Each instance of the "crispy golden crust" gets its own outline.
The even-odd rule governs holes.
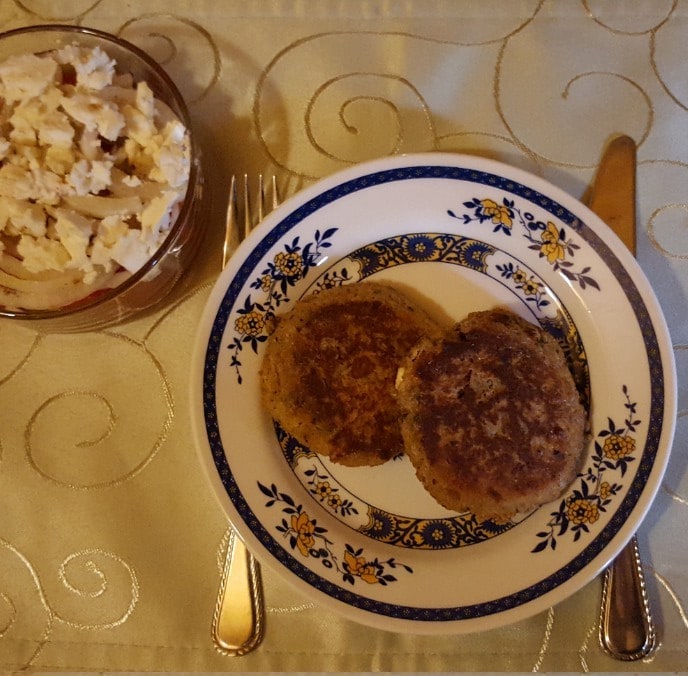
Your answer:
[[[378,465],[403,452],[395,384],[398,367],[409,351],[424,336],[439,336],[439,327],[426,313],[414,305],[398,290],[383,283],[363,282],[325,290],[300,300],[279,322],[267,345],[261,369],[262,399],[269,413],[289,433],[312,450],[329,457],[334,461],[348,466]]]
[[[404,412],[402,428],[406,451],[426,489],[443,506],[458,511],[469,509],[481,518],[506,519],[520,513],[525,513],[559,496],[574,479],[581,463],[585,445],[586,415],[562,352],[554,337],[505,309],[473,313],[456,325],[440,340],[423,340],[406,361],[399,389],[399,402]]]

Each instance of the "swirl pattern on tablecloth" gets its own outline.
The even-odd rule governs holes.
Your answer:
[[[24,436],[25,452],[29,466],[47,480],[72,489],[80,490],[101,489],[114,486],[135,477],[151,462],[166,439],[174,414],[173,401],[162,366],[154,356],[136,341],[118,334],[91,335],[89,348],[78,347],[66,336],[45,337],[16,375],[36,379],[33,388],[37,404],[26,425]],[[138,364],[139,383],[123,383],[118,376],[118,364]],[[109,382],[96,382],[88,374],[100,372],[103,359],[113,365]],[[63,358],[59,364],[46,362],[43,352],[57,348]],[[56,377],[65,367],[72,375],[68,379]],[[126,455],[115,453],[116,448],[127,449]],[[147,411],[146,421],[140,416],[143,410]],[[140,388],[141,382],[147,382],[146,390]],[[126,444],[126,437],[136,442]],[[149,424],[157,418],[157,425]],[[62,385],[54,387],[59,379]]]
[[[467,150],[476,148],[476,138],[483,142],[483,154],[495,155],[494,150],[507,144],[506,152],[514,152],[514,141],[505,136],[503,128],[496,131],[486,129],[485,111],[489,111],[492,92],[489,87],[473,88],[470,96],[462,96],[461,81],[444,90],[445,100],[438,102],[455,116],[458,110],[467,121],[463,129],[447,128],[441,113],[427,93],[429,83],[423,81],[420,67],[416,78],[405,61],[397,69],[370,58],[370,51],[396,53],[410,48],[422,51],[425,59],[434,58],[443,63],[451,53],[452,73],[471,73],[471,61],[482,58],[493,61],[501,43],[524,32],[543,4],[537,3],[529,20],[520,19],[505,27],[503,35],[444,37],[406,33],[364,31],[315,34],[290,44],[275,55],[260,75],[254,100],[253,119],[264,152],[281,170],[312,179],[361,161],[385,155],[431,150]],[[348,54],[346,61],[332,60],[326,76],[304,66],[320,52],[329,53],[340,52]],[[287,83],[296,90],[291,105],[284,106],[280,93]],[[522,162],[529,160],[529,153],[516,153]],[[281,109],[281,115],[274,117],[275,109]]]
[[[214,39],[207,29],[197,22],[181,16],[176,16],[164,13],[142,14],[125,22],[117,33],[118,36],[135,44],[146,51],[161,64],[180,89],[188,104],[194,104],[206,96],[208,92],[217,82],[220,70],[220,55]],[[190,63],[194,63],[194,76],[193,81],[185,75]]]
[[[57,576],[62,585],[52,588],[42,579],[27,555],[0,536],[0,648],[4,638],[12,633],[36,638],[23,641],[23,665],[28,667],[35,663],[59,624],[83,631],[111,629],[124,623],[134,611],[139,599],[139,584],[134,569],[120,557],[110,552],[94,548],[73,553],[60,564]],[[33,632],[38,625],[37,616],[41,617],[42,629],[40,635]],[[27,583],[17,589],[16,580],[23,580]],[[15,580],[15,585],[9,586],[11,580]]]
[[[70,3],[69,7],[65,8],[65,3],[57,3],[52,0],[13,0],[14,4],[20,9],[41,20],[47,22],[66,22],[79,23],[86,15],[97,7],[104,0],[77,0],[76,2]]]

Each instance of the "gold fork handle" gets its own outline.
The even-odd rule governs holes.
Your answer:
[[[264,617],[263,619],[262,589],[259,566],[242,541],[230,526],[224,567],[213,624],[213,637],[217,649],[225,655],[238,656],[248,653],[262,641]]]
[[[630,661],[649,656],[654,651],[656,644],[656,634],[650,614],[646,588],[638,546],[637,539],[635,535],[607,569],[604,576],[603,589],[602,617],[600,624],[600,641],[606,651],[617,659]]]

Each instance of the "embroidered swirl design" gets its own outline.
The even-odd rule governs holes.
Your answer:
[[[128,563],[114,553],[95,548],[75,552],[67,557],[59,567],[58,576],[65,589],[71,593],[76,600],[85,600],[96,604],[91,608],[90,604],[80,608],[82,615],[91,609],[94,619],[88,621],[71,619],[67,615],[67,609],[54,614],[59,621],[71,627],[79,629],[111,629],[124,623],[131,615],[138,602],[140,592],[138,579],[134,570]],[[95,619],[103,616],[103,605],[107,608],[111,619],[104,620]],[[121,594],[123,589],[128,589],[128,594]]]
[[[447,37],[390,31],[333,31],[313,34],[291,43],[276,53],[259,76],[253,107],[253,120],[260,144],[272,163],[284,171],[309,179],[316,178],[353,163],[379,156],[407,152],[455,148],[471,142],[478,136],[495,141],[495,149],[505,143],[514,146],[506,136],[483,129],[471,130],[469,139],[465,139],[463,130],[440,131],[421,79],[413,78],[413,69],[397,68],[388,61],[370,60],[370,50],[392,52],[416,46],[439,59],[446,57],[447,50],[454,50],[458,59],[464,58],[462,47],[485,48],[485,54],[491,54],[495,45],[522,32],[540,12],[543,2],[537,0],[522,12],[503,20],[483,24],[478,35],[458,26]],[[324,74],[302,66],[313,58],[313,54],[321,54],[317,57],[328,71]],[[293,82],[295,72],[299,75],[290,94],[290,103],[285,103],[280,94],[285,84]],[[469,112],[476,108],[474,99],[463,97],[456,102]],[[329,60],[322,55],[331,53],[348,54],[345,62],[340,58]],[[289,152],[297,144],[300,153]]]
[[[645,222],[647,235],[651,244],[662,256],[678,260],[688,260],[688,202],[684,194],[685,181],[688,177],[688,162],[648,159],[639,163],[639,170],[638,186],[641,222]]]
[[[557,89],[557,77],[563,77],[562,73],[547,72],[547,78],[532,99],[532,110],[524,116],[520,92],[511,86],[524,59],[530,58],[527,52],[529,42],[505,41],[500,50],[495,71],[495,104],[498,114],[518,148],[540,161],[554,167],[566,167],[573,170],[593,169],[599,160],[599,151],[610,134],[625,130],[641,144],[649,135],[654,121],[654,108],[651,97],[640,83],[624,73],[596,68],[585,71],[577,71],[564,78],[558,99],[547,93]],[[589,111],[586,116],[585,132],[586,142],[571,146],[566,143],[559,143],[548,150],[546,145],[539,146],[542,136],[536,139],[533,130],[539,126],[554,125],[559,128],[580,128],[579,110],[581,101],[587,101],[586,107]],[[633,110],[632,120],[626,116],[617,123],[614,119],[620,99],[625,101],[624,110]],[[608,99],[618,102],[612,107],[604,102]],[[540,122],[533,126],[533,117]],[[595,110],[605,110],[597,114]]]
[[[78,23],[89,13],[99,5],[101,4],[102,0],[78,0],[75,2],[70,2],[68,7],[65,12],[65,2],[57,3],[51,0],[14,0],[14,4],[19,8],[33,16],[47,22],[50,21],[60,21]]]
[[[0,639],[8,632],[16,620],[17,614],[16,606],[10,597],[5,592],[0,592]]]
[[[185,17],[164,13],[149,13],[133,18],[124,23],[117,33],[118,36],[135,44],[143,49],[161,64],[180,89],[187,103],[195,103],[203,99],[216,84],[219,78],[220,68],[220,53],[212,34],[200,24]],[[194,78],[189,78],[187,72],[190,63],[194,64]]]
[[[46,480],[73,490],[89,490],[109,488],[129,481],[149,465],[166,439],[173,419],[174,405],[168,379],[160,361],[143,345],[122,335],[102,333],[85,338],[80,348],[65,337],[44,338],[31,357],[13,377],[26,380],[35,376],[35,369],[41,364],[41,378],[31,386],[38,404],[28,419],[24,433],[24,448],[28,465]],[[118,383],[117,365],[123,362],[136,369],[141,381],[147,383],[144,389],[131,382]],[[113,367],[107,382],[88,374],[103,374],[102,360],[107,360]],[[46,350],[58,350],[62,356],[60,365],[45,361]],[[60,386],[57,390],[53,384],[52,369],[58,369]],[[145,425],[140,415],[143,406],[147,411]],[[137,443],[126,442],[133,436]],[[117,453],[112,449],[125,449]]]
[[[589,16],[598,24],[613,33],[628,36],[634,36],[643,35],[655,31],[667,22],[674,12],[679,0],[664,0],[645,7],[643,12],[615,12],[610,4],[594,0],[581,0],[584,7]],[[605,16],[605,9],[610,11],[609,16]]]
[[[0,536],[0,571],[8,575],[7,580],[0,573],[0,646],[3,640],[12,640],[21,647],[20,663],[28,667],[35,663],[50,639],[56,626],[63,625],[79,630],[98,630],[111,629],[122,624],[130,617],[138,603],[140,592],[139,583],[134,569],[123,559],[112,552],[95,548],[73,552],[58,567],[58,578],[63,586],[48,590],[28,556]],[[37,604],[43,612],[43,626],[41,630],[36,619],[36,613],[30,604]],[[8,584],[11,579],[12,585],[3,589],[3,585]]]

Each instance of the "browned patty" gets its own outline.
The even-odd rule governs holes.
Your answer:
[[[378,465],[403,452],[403,442],[400,429],[400,412],[396,398],[395,380],[399,365],[414,345],[424,336],[439,336],[439,327],[428,315],[392,286],[373,282],[363,282],[328,289],[301,299],[279,322],[268,342],[261,370],[262,399],[267,410],[283,429],[312,450],[346,466]]]
[[[585,445],[586,415],[562,351],[555,339],[542,329],[505,310],[474,312],[438,340],[424,340],[406,362],[399,388],[399,402],[405,413],[402,428],[407,453],[426,489],[441,505],[456,511],[470,510],[481,518],[507,519],[535,508],[560,496],[575,477],[581,463]]]

